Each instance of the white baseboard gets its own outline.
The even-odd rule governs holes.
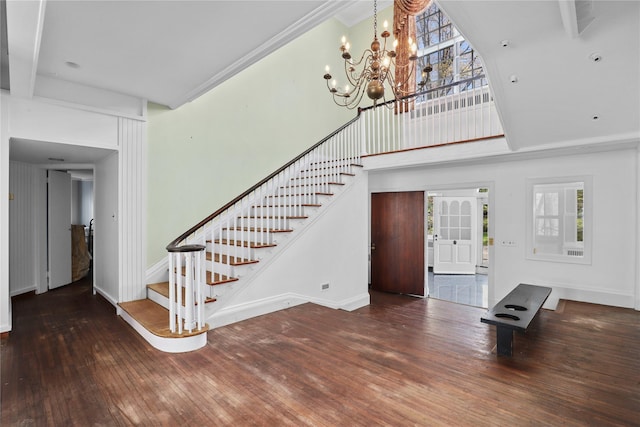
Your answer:
[[[166,257],[160,261],[155,264],[146,270],[145,279],[145,284],[151,284],[156,283],[165,282],[169,280],[169,276],[168,269],[169,271],[168,262],[168,258]]]
[[[343,300],[339,301],[330,300],[319,298],[313,297],[309,298],[309,302],[326,307],[337,309],[341,309],[347,311],[352,311],[370,304],[370,296],[368,292]]]
[[[96,286],[94,286],[94,291],[98,293],[103,297],[110,303],[115,307],[117,308],[117,300],[115,299],[103,290]]]
[[[549,297],[543,307],[550,309],[555,309],[560,299],[612,306],[627,308],[634,308],[634,296],[631,294],[625,294],[608,292],[604,292],[599,290],[587,289],[579,289],[555,286],[551,285],[543,285],[552,287],[552,291]]]
[[[1,325],[0,326],[0,333],[10,332],[12,329],[12,325],[10,324],[3,324]]]
[[[11,291],[10,296],[11,297],[12,297],[23,294],[28,292],[37,291],[37,288],[34,284],[33,286],[29,286],[29,287]]]
[[[212,329],[245,320],[262,315],[267,314],[309,302],[308,300],[291,293],[287,293],[258,300],[226,307],[216,312],[206,320]]]
[[[212,329],[274,312],[306,303],[311,303],[335,309],[342,309],[348,311],[352,311],[367,305],[370,303],[370,295],[366,293],[341,301],[335,301],[309,297],[293,293],[287,293],[279,295],[236,305],[225,307],[211,315],[206,321]]]
[[[341,306],[340,308],[346,311],[353,311],[360,308],[370,305],[370,294],[367,292],[363,293],[363,294],[355,296],[349,299],[345,300],[341,302]]]

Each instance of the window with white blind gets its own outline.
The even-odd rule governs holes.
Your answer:
[[[590,242],[591,235],[589,226],[591,215],[591,181],[590,177],[541,179],[528,181],[528,209],[527,222],[528,226],[527,253],[528,258],[555,261],[581,263],[591,263]]]

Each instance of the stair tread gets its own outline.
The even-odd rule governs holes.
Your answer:
[[[299,206],[304,207],[320,207],[321,205],[322,204],[317,204],[301,203],[303,204],[295,205],[289,205],[291,204],[283,205],[254,205],[253,208],[273,208],[282,207],[280,208],[297,207]]]
[[[206,275],[206,283],[209,285],[215,285],[227,283],[239,280],[237,278],[231,277],[217,273],[216,272],[213,280],[211,277],[211,272],[207,270]],[[186,274],[186,269],[184,266],[182,269],[182,275],[185,276]]]
[[[216,262],[223,264],[227,264],[233,266],[245,265],[257,263],[260,261],[254,260],[225,255],[221,255],[217,252],[214,257]],[[210,261],[212,258],[212,253],[207,251],[206,255],[206,259]]]
[[[306,219],[309,217],[307,216],[243,216],[239,218],[250,219],[300,219]]]
[[[211,272],[207,270],[206,275],[206,281],[208,285],[212,286],[224,284],[234,282],[238,280],[238,278],[226,276],[218,273],[214,273],[213,278]]]
[[[337,182],[321,182],[319,183],[314,183],[298,184],[294,184],[291,186],[282,186],[278,188],[282,189],[282,190],[290,188],[306,187],[315,186],[334,185],[341,186],[346,185],[345,183]]]
[[[239,241],[224,239],[216,239],[213,243],[235,246],[240,246],[255,249],[273,247],[277,244],[271,244],[267,243],[263,244],[255,242],[245,241]]]
[[[147,285],[147,288],[152,290],[168,299],[169,297],[169,282],[162,282],[158,283],[152,284]],[[205,297],[205,303],[215,302],[217,298]],[[185,298],[184,297],[184,287],[183,290],[183,296],[182,300],[184,305]]]
[[[295,177],[291,179],[294,180],[300,180],[312,178],[316,177],[318,178],[330,176],[334,176],[336,174],[324,174],[322,175],[315,175],[304,177]],[[355,174],[346,172],[340,172],[337,174],[341,175],[350,176],[355,176]]]
[[[168,299],[169,299],[169,282],[161,282],[158,283],[147,285],[147,288],[150,289]],[[185,294],[185,290],[182,286],[182,305],[184,308],[186,299]]]
[[[209,328],[208,324],[204,324],[203,329],[190,332],[185,330],[182,334],[172,333],[169,328],[169,311],[163,307],[148,299],[129,301],[117,304],[133,318],[150,332],[157,336],[165,338],[178,338],[194,336],[206,333]]]
[[[335,163],[337,162],[340,163],[349,159],[338,160],[332,159],[334,160],[326,160],[314,161],[309,164],[312,165],[322,165],[326,164]],[[350,163],[347,165],[352,166],[362,166],[361,164],[357,163]]]
[[[279,194],[266,196],[270,198],[283,197],[288,197],[292,196],[295,197],[304,196],[325,195],[333,195],[333,193],[323,192],[313,192],[315,193],[299,194]]]
[[[250,227],[227,227],[229,228],[224,228],[221,230],[228,230],[232,231],[239,230],[237,231],[257,232],[280,233],[288,232],[292,232],[294,230],[290,229],[274,229],[270,228]]]
[[[310,164],[307,168],[301,170],[301,172],[312,170],[330,169],[340,167],[363,167],[363,165],[354,163],[350,163],[347,165],[342,164],[342,161],[327,161],[323,162],[314,162]]]

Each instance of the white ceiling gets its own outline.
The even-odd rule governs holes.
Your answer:
[[[10,145],[10,160],[15,161],[33,164],[50,166],[52,168],[80,168],[82,169],[114,153],[116,151],[98,148],[31,140],[12,138]]]
[[[174,108],[192,99],[331,16],[349,3],[323,0],[284,1],[111,1],[86,0],[82,1],[49,1],[46,5],[40,50],[37,66],[37,74],[131,95]]]
[[[38,80],[68,81],[142,98],[175,108],[195,98],[326,19],[336,16],[350,26],[371,15],[372,1],[344,0],[317,0],[163,1],[45,0],[23,1],[9,0],[7,4],[9,50],[11,62],[11,91],[30,97]],[[495,1],[439,0],[440,4],[483,58],[509,143],[513,149],[524,151],[543,147],[637,140],[640,126],[640,2],[605,0],[505,0]],[[590,58],[593,53],[600,55],[601,61],[595,62]],[[379,10],[391,4],[385,0],[380,2]],[[518,83],[510,83],[514,75]]]
[[[450,17],[483,58],[509,144],[514,150],[526,150],[567,145],[637,141],[640,137],[640,1],[581,0],[533,1],[520,0],[492,1],[438,0],[441,7]],[[596,63],[592,58],[593,53],[599,55],[602,59]],[[517,83],[510,82],[515,75]],[[506,39],[508,46],[502,47]]]
[[[139,0],[106,1],[102,0],[18,0],[8,0],[7,25],[1,25],[9,34],[2,37],[3,46],[10,42],[11,48],[2,47],[3,71],[8,71],[8,58],[12,67],[11,91],[19,96],[33,96],[40,81],[64,87],[70,82],[144,99],[174,108],[192,100],[325,20],[335,16],[346,23],[357,22],[372,13],[372,1],[336,0],[286,0],[282,1],[250,0],[229,1],[215,0]],[[10,154],[11,160],[56,167],[56,162],[48,159],[65,159],[64,164],[92,164],[109,153],[103,150],[36,141],[12,139]]]

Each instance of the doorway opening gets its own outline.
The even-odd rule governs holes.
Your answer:
[[[427,259],[427,285],[429,297],[469,305],[487,308],[489,299],[489,282],[490,268],[489,249],[491,241],[489,229],[490,219],[489,188],[484,185],[472,188],[433,190],[427,191],[426,203]]]
[[[89,257],[89,267],[86,272],[95,288],[96,265],[102,270],[102,258],[94,256],[93,222],[94,206],[105,206],[98,203],[106,198],[105,188],[117,188],[117,179],[113,179],[114,174],[100,179],[102,191],[94,187],[96,172],[116,170],[117,164],[106,166],[104,159],[114,154],[114,150],[83,146],[12,138],[10,142],[9,181],[10,192],[13,197],[9,210],[9,223],[10,239],[9,261],[10,279],[9,288],[11,296],[33,291],[39,294],[53,288],[75,282],[81,276],[73,274],[72,267],[72,232],[74,224],[79,225],[78,242],[85,244]],[[65,247],[52,240],[54,236],[49,233],[55,214],[51,213],[54,207],[63,207],[65,212],[58,215],[60,238],[67,242]],[[65,191],[52,193],[52,174],[64,177],[61,184]]]
[[[92,274],[93,256],[92,252],[93,234],[93,178],[94,172],[92,168],[85,169],[48,169],[46,183],[46,216],[47,264],[47,289],[50,290],[76,282]]]

